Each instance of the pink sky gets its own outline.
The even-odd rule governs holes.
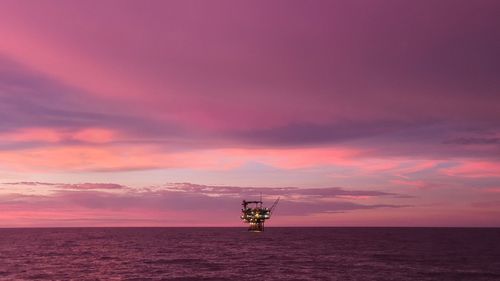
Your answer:
[[[245,2],[223,1],[4,1],[0,2],[0,227],[59,226],[243,226],[239,219],[240,199],[256,199],[261,192],[269,204],[279,195],[283,200],[269,226],[500,226],[500,39],[499,1],[314,1],[259,1]],[[215,221],[205,219],[207,213],[217,217]]]

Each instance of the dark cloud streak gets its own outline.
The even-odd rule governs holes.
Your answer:
[[[31,195],[13,194],[0,196],[0,205],[7,205],[21,209],[27,204],[36,208],[48,209],[67,208],[86,208],[94,210],[151,210],[161,212],[171,211],[178,212],[193,212],[232,213],[236,212],[240,206],[240,200],[258,196],[261,191],[266,198],[270,196],[282,198],[279,209],[280,215],[301,216],[317,213],[342,212],[370,209],[410,207],[405,204],[362,204],[347,200],[353,197],[368,196],[376,198],[387,197],[398,200],[403,198],[396,194],[377,191],[351,191],[338,188],[258,188],[197,185],[188,183],[176,184],[169,184],[165,186],[137,189],[115,184],[88,183],[84,184],[62,184],[31,182],[21,182],[17,183],[7,183],[8,185],[45,186],[53,191],[50,195]]]

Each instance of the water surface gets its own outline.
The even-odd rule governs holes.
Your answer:
[[[0,229],[0,280],[227,280],[500,280],[500,229],[458,228],[269,228],[263,233],[249,233],[243,228],[88,228]]]

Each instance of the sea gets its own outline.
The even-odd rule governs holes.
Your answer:
[[[29,229],[0,229],[0,280],[441,280],[500,280],[500,228],[330,228],[287,228],[269,227],[262,233],[248,232],[243,228],[51,228]]]

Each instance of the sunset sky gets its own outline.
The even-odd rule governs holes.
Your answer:
[[[32,1],[0,0],[0,227],[81,226],[244,226],[239,218],[242,199],[258,199],[260,192],[268,206],[280,195],[282,200],[268,226],[500,226],[500,1],[395,1],[57,1]]]

